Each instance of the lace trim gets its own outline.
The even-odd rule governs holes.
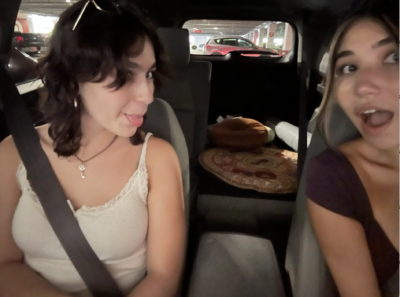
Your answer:
[[[17,171],[17,180],[21,190],[23,193],[27,193],[35,202],[40,203],[40,202],[36,194],[33,190],[27,177],[27,174],[26,169],[22,161],[21,162]]]
[[[80,208],[74,212],[76,213],[80,211],[87,212],[97,211],[101,211],[110,208],[129,193],[133,187],[136,181],[139,180],[139,188],[138,193],[141,197],[140,198],[147,204],[148,184],[147,169],[145,161],[146,157],[147,145],[148,140],[152,134],[148,133],[145,138],[140,158],[139,165],[137,169],[133,174],[117,196],[116,196],[104,204],[102,205],[91,207],[84,205]],[[16,174],[18,182],[23,193],[26,192],[35,202],[40,204],[40,200],[35,192],[32,188],[27,177],[26,169],[22,161],[19,166]],[[138,175],[138,179],[136,178]]]
[[[140,180],[141,191],[140,192],[142,201],[147,204],[148,188],[148,175],[146,163],[147,146],[149,138],[152,136],[152,133],[147,133],[144,142],[142,149],[142,153],[140,159],[138,169],[139,169],[144,173],[139,176]]]

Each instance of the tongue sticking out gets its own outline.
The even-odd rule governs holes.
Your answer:
[[[388,123],[393,117],[393,113],[388,111],[377,111],[367,116],[365,123],[369,126],[374,128],[382,126]]]

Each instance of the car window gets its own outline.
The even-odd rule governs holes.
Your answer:
[[[234,46],[238,45],[236,43],[236,39],[223,39],[223,40],[222,44],[225,45]]]
[[[183,28],[189,29],[189,35],[191,47],[191,54],[202,55],[225,55],[234,50],[247,50],[247,49],[271,52],[275,55],[281,56],[285,55],[291,51],[294,40],[294,31],[292,27],[289,23],[276,21],[258,21],[226,20],[201,19],[203,20],[190,20],[185,22]],[[199,46],[204,43],[206,46]],[[194,51],[193,45],[196,46]]]
[[[39,15],[22,10],[20,10],[15,23],[12,45],[18,50],[29,55],[35,59],[39,58],[46,52],[48,44],[49,37],[58,19],[58,14],[50,15]]]
[[[248,48],[252,48],[256,45],[254,45],[247,41],[242,39],[239,39],[238,41],[238,45],[239,47]]]

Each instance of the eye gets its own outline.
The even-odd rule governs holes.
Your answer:
[[[342,66],[339,69],[340,74],[348,74],[356,71],[357,70],[357,66],[350,64]]]
[[[148,72],[146,76],[147,76],[147,79],[153,80],[154,78],[154,72],[156,71],[151,71],[149,72]]]
[[[128,71],[127,74],[127,78],[128,80],[132,80],[134,76],[134,75],[132,71]]]
[[[394,53],[389,54],[384,61],[384,63],[397,63],[399,62],[398,53],[394,52]]]

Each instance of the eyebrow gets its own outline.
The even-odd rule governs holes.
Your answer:
[[[129,68],[140,70],[143,70],[143,67],[140,65],[134,62],[130,61],[129,62]],[[152,70],[150,69],[154,69],[156,68],[156,64],[158,63],[154,62],[152,66],[148,69]]]
[[[372,46],[373,49],[380,47],[381,47],[388,44],[393,43],[393,41],[391,37],[386,37],[388,38],[383,39]]]
[[[373,49],[375,49],[386,45],[392,43],[394,43],[391,37],[387,37],[379,41],[373,45],[372,46]],[[354,55],[354,52],[350,51],[343,51],[336,55],[336,56],[334,60],[336,64],[336,62],[337,60],[344,57]]]
[[[348,56],[354,55],[354,52],[350,51],[343,51],[341,52],[334,57],[334,63],[338,62],[336,61],[339,60],[341,58]]]

